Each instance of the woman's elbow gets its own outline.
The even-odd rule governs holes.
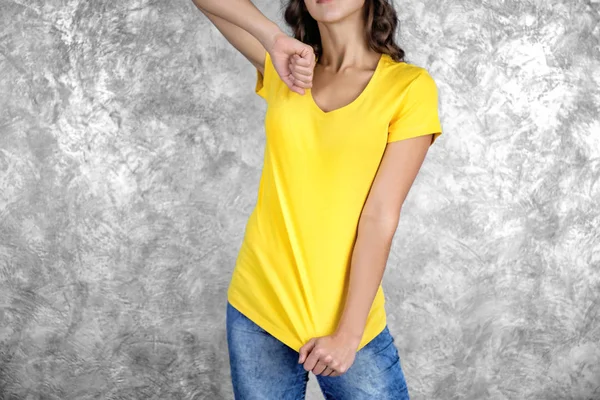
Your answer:
[[[392,237],[394,234],[398,226],[400,215],[400,210],[382,212],[384,211],[373,213],[362,213],[359,223],[359,230],[361,226],[368,229],[373,229],[381,234]]]

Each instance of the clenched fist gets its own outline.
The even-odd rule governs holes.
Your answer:
[[[283,33],[278,33],[275,37],[270,48],[266,49],[270,54],[273,65],[283,82],[293,91],[302,95],[305,93],[305,89],[312,87],[313,72],[316,58],[312,47],[302,42]]]
[[[346,372],[354,362],[359,344],[359,340],[353,339],[347,336],[334,334],[331,335],[312,338],[304,345],[300,349],[298,362],[304,364],[305,371],[312,371],[315,375],[332,376],[339,376]]]

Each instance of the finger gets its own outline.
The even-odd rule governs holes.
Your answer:
[[[293,53],[289,59],[289,63],[285,67],[284,75],[282,73],[282,79],[290,89],[292,91],[304,95],[305,93],[305,88],[312,87],[312,76],[310,77],[310,81],[306,83],[306,78],[300,76],[300,74],[294,72],[293,63],[298,67],[308,67],[314,62],[315,58],[314,49],[310,46],[308,46],[298,41],[299,47],[292,49]]]
[[[309,67],[298,66],[297,64],[291,63],[289,68],[294,75],[311,76],[312,76],[313,72],[313,68]]]
[[[302,95],[306,94],[305,93],[305,89],[307,88],[304,88],[305,84],[300,84],[294,79],[292,79],[293,83],[293,85],[289,88],[293,91]]]
[[[311,350],[306,359],[304,363],[304,368],[306,371],[310,371],[314,368],[321,357],[322,355],[322,351],[324,351],[315,344],[315,347]]]
[[[329,355],[324,358],[323,358],[321,362],[326,366],[324,370],[321,373],[322,376],[329,376],[334,370],[332,367],[332,365],[337,363],[332,362],[334,358],[330,355]]]
[[[312,372],[316,375],[318,375],[322,373],[327,368],[327,364],[326,364],[321,360],[320,359],[312,370]]]
[[[304,89],[312,87],[312,82],[308,82],[295,78],[297,77],[292,77],[294,85],[301,88],[305,88]]]
[[[316,56],[314,52],[314,49],[310,46],[304,46],[300,54],[301,58],[296,60],[299,65],[307,67],[311,66],[311,65],[315,60]]]
[[[293,77],[292,72],[290,69],[290,65],[283,64],[285,65],[282,66],[282,70],[280,74],[281,79],[287,86],[291,88],[293,85]]]
[[[283,82],[289,87],[291,91],[304,95],[305,93],[304,89],[296,85],[295,84],[295,80],[292,75],[288,75],[284,77],[282,77]]]
[[[329,355],[325,356],[321,356],[318,361],[316,366],[312,370],[315,375],[322,374],[328,367],[332,362],[333,358],[330,353]]]
[[[314,70],[314,66],[311,65],[307,66],[302,65],[294,58],[290,58],[288,65],[288,67],[292,73],[295,73],[303,75],[312,75]]]
[[[292,74],[287,74],[289,75],[282,76],[281,78],[285,84],[289,87],[291,91],[304,95],[305,93],[303,86],[305,85],[299,82],[298,82]]]
[[[308,68],[311,66],[311,58],[297,57],[292,61],[294,62],[299,66],[303,67]]]
[[[299,351],[299,358],[298,363],[303,363],[306,359],[307,356],[310,351],[314,348],[316,339],[315,338],[311,338],[308,342],[301,347]]]
[[[301,95],[304,95],[306,93],[304,89],[296,86],[292,86],[291,89],[292,91]]]
[[[314,76],[312,71],[307,71],[292,67],[291,69],[293,78],[295,83],[299,86],[305,88],[311,88],[313,84],[313,78]]]
[[[306,84],[312,84],[313,76],[313,74],[307,74],[298,72],[300,71],[294,70],[292,68],[292,77],[296,80],[302,82]]]
[[[315,55],[314,50],[311,46],[306,45],[300,42],[297,42],[300,46],[294,49],[295,52],[291,59],[299,65],[305,67],[309,67],[315,59]]]

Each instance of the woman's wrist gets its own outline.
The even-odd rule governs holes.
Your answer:
[[[255,36],[267,51],[270,53],[272,49],[278,38],[282,35],[287,36],[278,26],[278,25],[269,20],[269,24],[264,24],[262,29],[259,30],[255,35]]]
[[[356,332],[349,331],[345,330],[340,330],[339,328],[331,335],[334,337],[338,339],[350,344],[355,347],[359,346],[362,339],[362,334],[359,334]]]

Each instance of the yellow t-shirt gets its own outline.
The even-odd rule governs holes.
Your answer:
[[[297,351],[311,338],[332,334],[342,314],[350,269],[350,262],[360,215],[384,152],[386,143],[434,133],[431,144],[441,134],[436,84],[425,69],[407,63],[395,62],[387,53],[381,56],[373,76],[362,93],[349,105],[324,113],[314,101],[308,89],[303,96],[291,91],[279,77],[267,52],[263,77],[257,69],[256,93],[267,101],[265,120],[266,139],[263,170],[259,185],[256,205],[247,222],[245,233],[227,293],[228,301],[237,309],[280,341]],[[386,324],[383,290],[380,283],[357,352],[382,331]]]

